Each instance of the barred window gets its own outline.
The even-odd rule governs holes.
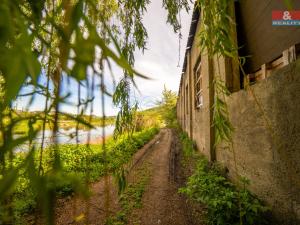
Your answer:
[[[194,74],[195,82],[195,107],[197,108],[201,108],[203,105],[203,89],[201,68],[201,62],[199,62],[199,65],[198,65]]]

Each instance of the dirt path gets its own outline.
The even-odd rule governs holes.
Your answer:
[[[203,208],[195,206],[184,197],[178,193],[178,188],[183,186],[187,177],[190,173],[189,168],[184,169],[181,165],[181,146],[175,133],[169,129],[162,129],[158,135],[134,155],[132,162],[128,167],[130,172],[128,177],[129,183],[133,183],[140,179],[137,175],[139,170],[147,165],[147,170],[149,170],[149,179],[142,196],[141,207],[133,209],[128,216],[128,225],[153,225],[157,224],[166,225],[202,225],[201,218],[203,218]],[[56,217],[56,224],[62,225],[71,224],[79,224],[104,225],[106,216],[105,210],[105,186],[109,187],[109,216],[114,216],[121,208],[117,193],[117,189],[113,181],[112,177],[107,177],[91,185],[92,196],[88,200],[77,197],[71,197],[67,199],[59,199],[55,213]],[[40,220],[38,224],[44,224]]]
[[[171,182],[172,174],[170,168],[170,152],[172,140],[171,130],[165,130],[161,142],[158,144],[148,160],[151,164],[152,176],[150,183],[146,189],[146,191],[143,197],[143,206],[141,210],[136,210],[138,211],[134,213],[140,217],[141,224],[146,225],[163,224],[182,225],[187,224],[184,213],[182,213],[181,200],[177,193],[177,189],[175,185]]]
[[[158,224],[165,225],[200,225],[204,224],[201,220],[203,217],[203,209],[198,206],[195,206],[191,203],[183,196],[178,193],[178,188],[183,186],[188,175],[188,168],[183,169],[181,165],[180,145],[177,136],[169,129],[163,130],[162,138],[146,161],[151,165],[152,176],[150,181],[143,196],[142,204],[142,208],[134,211],[131,217],[136,221],[138,219],[141,225],[154,225]]]

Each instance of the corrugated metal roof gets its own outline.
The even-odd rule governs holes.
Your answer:
[[[182,71],[180,83],[178,94],[179,96],[180,92],[180,87],[182,82],[183,74],[185,73],[187,65],[187,51],[190,50],[193,44],[195,35],[196,33],[197,25],[200,18],[200,11],[199,6],[198,8],[195,2],[193,13],[190,27],[188,39],[186,47],[186,49]]]
[[[184,73],[186,69],[187,63],[187,51],[192,47],[196,31],[198,22],[200,17],[200,11],[199,9],[195,4],[193,13],[192,18],[192,19],[190,27],[189,35],[186,47],[185,58],[184,56],[184,61],[182,69],[182,73]]]

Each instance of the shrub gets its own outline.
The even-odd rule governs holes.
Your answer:
[[[268,210],[257,198],[244,188],[239,190],[223,176],[221,174],[220,167],[215,164],[210,164],[203,156],[198,162],[195,172],[188,180],[187,186],[180,189],[180,192],[185,194],[197,202],[207,205],[207,224],[212,225],[235,225],[239,224],[248,225],[255,225],[266,224],[264,217],[264,213]]]

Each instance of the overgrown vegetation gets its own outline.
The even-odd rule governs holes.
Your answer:
[[[106,221],[105,225],[124,225],[128,224],[129,217],[133,210],[137,208],[141,208],[142,206],[142,199],[145,189],[146,186],[149,181],[150,177],[150,172],[147,164],[144,163],[141,168],[138,168],[138,170],[134,175],[135,177],[134,182],[129,185],[128,186],[124,192],[120,195],[119,202],[121,206],[121,210],[120,211],[116,213],[116,215],[111,217]],[[138,218],[131,218],[133,221],[134,219],[133,224],[139,224]]]
[[[188,160],[188,158],[192,157],[199,154],[196,153],[195,144],[195,142],[189,138],[187,133],[181,131],[180,133],[179,131],[180,140],[182,145],[182,149],[183,157],[184,159]]]
[[[56,185],[62,177],[65,162],[57,143],[59,128],[63,126],[59,120],[62,110],[62,105],[71,105],[77,108],[77,114],[69,117],[76,125],[76,132],[74,136],[78,136],[78,129],[83,125],[90,129],[95,125],[91,123],[94,112],[94,104],[101,104],[103,127],[106,121],[105,102],[106,97],[113,97],[114,103],[120,108],[116,124],[116,130],[119,135],[132,133],[135,126],[133,116],[135,104],[130,102],[130,90],[135,86],[135,76],[148,78],[134,69],[134,51],[146,49],[147,33],[142,20],[150,1],[122,0],[43,0],[39,1],[25,0],[2,0],[0,7],[0,138],[0,201],[1,221],[8,224],[12,223],[15,205],[11,204],[17,181],[26,173],[36,199],[40,203],[38,207],[46,218],[45,224],[55,224],[54,212],[56,195]],[[189,10],[188,0],[162,0],[162,7],[167,10],[167,21],[173,28],[176,33],[180,31],[180,22],[178,15],[181,9]],[[31,115],[25,117],[13,116],[14,103],[17,98],[27,98],[28,104],[25,110],[29,109],[37,98],[43,112],[39,116]],[[40,166],[35,166],[36,160],[41,165],[44,161],[45,151],[44,136],[50,113],[53,126],[51,127],[54,146],[49,150],[49,166],[50,173],[43,173]],[[13,165],[18,157],[15,153],[16,146],[28,143],[28,152],[19,159],[18,168]],[[113,72],[112,65],[124,71],[120,80],[116,81]],[[43,134],[41,145],[37,147],[32,144],[40,130]],[[73,177],[65,176],[63,180],[68,180],[77,184]],[[14,134],[18,129],[25,132],[21,137]],[[103,156],[106,157],[105,141],[103,138]],[[108,82],[117,88],[112,90],[107,87]],[[77,100],[69,97],[75,93]],[[86,119],[83,115],[89,115]],[[38,151],[39,157],[35,156]]]
[[[215,147],[223,141],[230,143],[232,142],[232,135],[234,131],[234,129],[229,119],[229,115],[228,108],[226,101],[226,97],[227,97],[231,94],[225,85],[224,81],[223,81],[217,77],[214,80],[214,84],[215,92],[213,108],[213,126],[215,129]]]
[[[154,127],[152,126],[158,127],[162,127],[163,125],[163,120],[161,114],[161,108],[159,107],[155,107],[141,111],[137,111],[135,115],[134,122],[135,126],[135,130],[138,131],[141,129],[143,129],[149,127]]]
[[[146,143],[158,132],[158,128],[151,128],[135,133],[129,138],[127,134],[122,136],[116,141],[112,139],[108,140],[106,145],[107,151],[106,159],[104,158],[102,152],[103,150],[101,145],[59,145],[58,149],[62,162],[62,170],[53,184],[57,194],[61,196],[65,196],[74,192],[75,190],[83,192],[86,197],[88,193],[88,189],[85,185],[98,179],[106,173],[104,169],[104,160],[106,160],[109,173],[113,173],[130,161],[133,154]],[[33,186],[30,182],[28,171],[22,169],[20,172],[15,191],[12,196],[15,212],[15,224],[19,223],[23,224],[21,217],[24,213],[32,213],[36,206],[36,193]],[[50,148],[47,148],[44,153],[42,169],[44,174],[51,173],[51,169],[52,153]],[[24,153],[19,153],[13,162],[13,167],[18,167],[22,162],[25,156]],[[38,167],[38,151],[34,158],[35,162],[33,166]],[[73,179],[64,179],[64,177],[70,177]]]
[[[177,128],[178,126],[176,118],[176,111],[177,93],[171,90],[168,90],[165,85],[160,100],[156,102],[156,106],[152,108],[141,111],[137,111],[135,112],[135,116],[133,120],[135,127],[134,125],[135,130],[138,130],[144,127],[151,127],[155,126],[164,127],[168,127]]]
[[[264,214],[267,210],[258,199],[253,196],[246,188],[239,190],[222,175],[223,172],[217,164],[209,164],[205,157],[199,160],[196,171],[189,179],[187,187],[181,189],[180,191],[196,201],[205,204],[208,210],[207,217],[207,224],[216,225],[223,225],[227,224],[234,225],[240,224],[240,217],[241,215],[242,224],[246,225],[261,224],[266,224],[266,220],[264,218]]]
[[[268,209],[254,196],[246,189],[248,182],[245,178],[242,182],[244,185],[240,190],[226,178],[224,169],[216,163],[209,162],[206,158],[198,153],[197,157],[197,165],[193,175],[188,180],[187,185],[179,190],[180,192],[185,194],[196,202],[203,204],[207,207],[207,212],[206,216],[207,224],[212,225],[236,225],[240,224],[249,225],[256,225],[267,224],[265,217],[265,213]],[[183,152],[186,158],[192,157],[195,158],[195,155],[193,141],[190,140],[186,134],[181,134],[181,139],[183,146]]]
[[[171,90],[168,90],[165,85],[162,94],[162,98],[159,102],[158,104],[161,109],[160,113],[164,122],[165,126],[170,127],[174,127],[172,128],[178,127],[177,121],[176,118],[176,107],[177,97],[177,93]]]

